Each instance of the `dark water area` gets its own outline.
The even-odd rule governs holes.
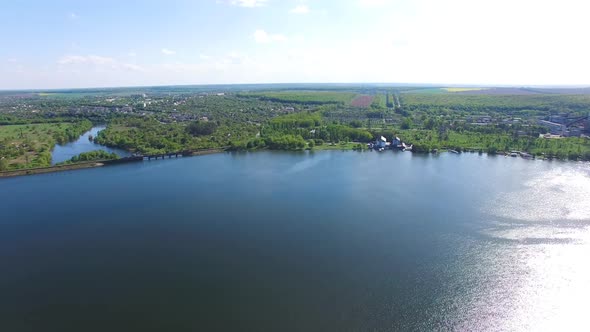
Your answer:
[[[56,145],[52,152],[52,165],[69,160],[73,157],[78,155],[81,153],[99,150],[103,150],[110,153],[115,153],[121,157],[124,157],[132,155],[128,151],[121,149],[108,147],[95,143],[89,139],[89,136],[96,137],[100,131],[106,128],[106,126],[96,126],[79,137],[76,141],[67,143],[62,145]]]
[[[418,155],[409,153],[324,151],[312,153],[261,152],[255,153],[230,153],[129,164],[85,170],[0,180],[0,331],[385,331],[408,330],[533,331],[584,330],[590,323],[586,310],[590,292],[590,165],[582,163],[546,162],[471,154]]]

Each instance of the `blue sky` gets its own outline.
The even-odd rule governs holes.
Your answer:
[[[0,89],[93,87],[184,84],[326,82],[395,82],[400,83],[552,85],[590,85],[590,44],[588,40],[590,21],[586,17],[590,6],[581,0],[548,1],[544,0],[341,0],[255,0],[39,1],[23,0],[3,2],[0,15]]]

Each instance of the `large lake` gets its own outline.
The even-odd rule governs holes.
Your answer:
[[[148,162],[0,180],[0,331],[375,331],[404,330],[527,331],[563,331],[586,330],[590,324],[587,305],[590,300],[590,164],[549,162],[470,154],[421,155],[389,152],[333,152],[305,153],[270,152],[222,154]]]

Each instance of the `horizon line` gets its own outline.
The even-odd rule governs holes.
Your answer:
[[[498,88],[542,88],[565,89],[581,89],[590,88],[590,84],[514,84],[466,84],[422,83],[373,82],[291,82],[287,83],[216,83],[182,84],[143,85],[117,86],[73,87],[51,88],[24,88],[10,89],[0,88],[0,92],[25,92],[48,91],[81,90],[102,89],[100,90],[119,89],[180,87],[205,87],[228,86],[253,86],[276,85],[315,85],[338,86],[336,85],[361,86],[365,85],[376,86],[415,87],[438,87],[442,88],[449,87]]]

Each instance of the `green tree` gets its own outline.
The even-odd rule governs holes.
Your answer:
[[[358,128],[362,127],[362,125],[361,121],[357,120],[354,120],[350,122],[350,126],[354,128]]]
[[[209,135],[213,134],[218,125],[213,122],[205,122],[197,121],[192,123],[187,126],[187,129],[190,134],[194,136],[200,136]]]
[[[413,124],[411,119],[409,118],[404,118],[401,123],[401,129],[409,129],[411,128]]]
[[[8,170],[8,160],[4,158],[3,158],[1,159],[0,160],[0,171],[4,171]]]
[[[429,117],[424,120],[424,128],[430,130],[434,128],[435,126],[435,121],[430,117]]]

